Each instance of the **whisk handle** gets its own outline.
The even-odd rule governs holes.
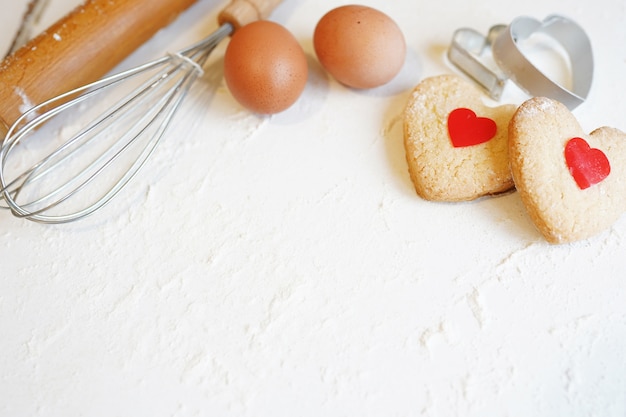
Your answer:
[[[283,1],[281,0],[232,0],[220,13],[218,17],[219,24],[230,23],[235,29],[257,20],[261,20],[267,18],[277,5]]]
[[[43,33],[21,48],[0,64],[0,127],[3,119],[7,124],[12,124],[21,114],[32,106],[70,90],[99,79],[163,27],[170,23],[180,13],[193,4],[197,0],[87,0]]]

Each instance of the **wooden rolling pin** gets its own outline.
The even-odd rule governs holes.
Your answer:
[[[10,125],[28,108],[60,94],[99,79],[162,28],[171,22],[197,0],[88,0],[51,27],[5,59],[0,65],[0,124]]]
[[[78,7],[43,33],[19,49],[0,64],[0,142],[4,136],[8,127],[12,124],[30,107],[73,89],[98,80],[162,28],[198,0],[86,0],[84,4]],[[231,0],[218,15],[219,25],[229,23],[236,29],[253,21],[266,18],[282,0]]]

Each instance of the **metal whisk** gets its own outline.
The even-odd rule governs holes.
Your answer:
[[[73,90],[35,106],[20,116],[10,128],[0,149],[0,193],[6,205],[0,207],[7,208],[16,216],[43,223],[66,223],[86,217],[110,202],[141,169],[162,139],[176,112],[193,83],[203,72],[202,67],[215,47],[241,25],[266,16],[282,0],[234,0],[220,15],[221,26],[207,38],[181,51]],[[89,122],[75,126],[69,118],[78,109],[95,112]],[[70,137],[50,149],[49,131],[56,128],[59,134],[68,133]],[[116,97],[113,105],[102,111],[97,110],[103,99],[112,100],[113,90],[122,89],[123,95]],[[44,156],[35,156],[33,161],[24,166],[31,153]],[[127,93],[128,83],[132,83],[131,92]]]

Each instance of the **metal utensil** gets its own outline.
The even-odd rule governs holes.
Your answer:
[[[80,219],[91,214],[108,203],[141,169],[160,141],[189,89],[198,76],[202,74],[202,67],[217,44],[239,27],[249,22],[266,17],[282,0],[233,0],[219,15],[219,28],[207,38],[181,51],[62,94],[32,108],[20,116],[10,128],[0,149],[0,193],[9,209],[16,216],[43,223],[64,223]],[[23,170],[13,166],[19,152],[18,145],[37,132],[40,125],[53,123],[56,118],[79,107],[89,107],[85,103],[131,81],[135,84],[131,92],[119,97],[114,105],[97,114],[87,123],[72,129],[71,124],[59,127],[60,131],[71,130],[70,137]]]

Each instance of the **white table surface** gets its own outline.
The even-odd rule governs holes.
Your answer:
[[[294,32],[309,57],[311,76],[302,99],[287,112],[264,119],[247,113],[229,96],[220,74],[221,45],[182,110],[170,135],[141,174],[117,201],[83,222],[57,226],[40,225],[0,212],[0,416],[255,416],[443,416],[624,417],[626,407],[626,217],[597,237],[570,245],[549,246],[534,229],[516,193],[462,205],[424,202],[414,194],[405,165],[400,115],[412,86],[425,76],[454,72],[443,57],[454,30],[465,25],[482,31],[523,14],[541,19],[552,12],[568,15],[586,28],[594,48],[596,73],[589,99],[574,112],[586,132],[606,124],[626,131],[626,4],[621,0],[531,0],[512,2],[497,0],[370,0],[361,2],[383,10],[398,22],[408,41],[407,63],[399,77],[386,87],[365,93],[346,89],[324,74],[315,60],[311,39],[317,18],[342,2],[334,0],[286,0],[272,17]],[[213,31],[219,1],[203,0],[125,61],[122,68],[176,49]],[[2,6],[0,49],[9,43],[27,1],[16,0]],[[41,26],[74,5],[76,0],[52,0]]]

